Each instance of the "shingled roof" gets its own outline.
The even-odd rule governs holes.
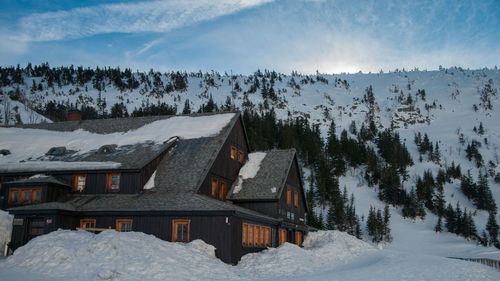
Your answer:
[[[52,210],[59,210],[85,212],[92,211],[233,211],[274,221],[278,220],[248,209],[240,207],[229,202],[224,202],[196,193],[208,173],[215,159],[234,126],[241,116],[238,112],[219,133],[213,136],[189,139],[180,139],[176,142],[172,143],[173,147],[161,161],[156,172],[154,187],[150,190],[146,190],[138,194],[102,194],[86,195],[80,194],[72,195],[58,202],[52,202],[33,205],[27,205],[9,209],[9,211]],[[100,132],[113,132],[113,130],[125,130],[124,125],[113,120],[114,124],[100,129]],[[54,124],[44,124],[40,126],[48,129],[65,130],[67,127]],[[136,124],[148,124],[143,118],[140,122],[131,121],[132,126],[139,126]],[[74,124],[70,124],[70,128],[76,128]],[[87,129],[94,128],[86,124]],[[157,120],[155,117],[149,120]],[[83,121],[66,123],[78,123]]]
[[[127,169],[140,169],[170,147],[175,142],[167,140],[170,136],[165,136],[165,139],[152,141],[145,138],[141,139],[137,134],[132,136],[132,140],[138,140],[134,143],[133,141],[120,145],[113,145],[113,143],[105,143],[95,144],[88,149],[80,152],[64,148],[64,152],[57,155],[45,155],[45,151],[37,151],[37,157],[22,158],[15,161],[7,160],[16,156],[15,152],[3,158],[0,162],[0,173],[31,172],[38,173],[49,172],[55,170],[61,171],[80,170]],[[118,133],[120,135],[115,140],[126,139],[127,133],[141,128],[156,121],[174,118],[174,116],[153,116],[147,117],[90,120],[22,125],[15,128],[38,129],[57,132],[72,132],[78,136],[78,130],[100,135],[103,140],[107,142],[106,135]],[[176,116],[169,125],[175,122],[182,122],[181,118],[200,117],[215,117],[224,115],[213,113],[208,114],[196,114],[188,116]],[[229,123],[234,124],[239,114],[232,113]],[[111,149],[104,154],[99,148],[104,145],[108,145]],[[216,136],[225,136],[226,130],[221,130]],[[72,144],[72,138],[68,138],[68,142]],[[13,133],[25,133],[17,131]]]
[[[284,187],[296,153],[295,149],[291,149],[287,150],[275,150],[267,151],[266,155],[260,164],[260,167],[255,177],[241,180],[235,182],[228,193],[227,198],[229,200],[235,201],[260,200],[278,200]],[[240,188],[236,189],[235,186],[239,184]]]

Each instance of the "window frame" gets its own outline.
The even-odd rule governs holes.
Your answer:
[[[287,230],[283,229],[280,228],[279,231],[279,245],[281,245],[287,242],[288,242],[287,239]]]
[[[218,198],[219,200],[224,201],[226,200],[227,190],[227,185],[225,181],[220,180],[219,182],[218,193],[219,193]]]
[[[242,246],[251,247],[270,247],[272,242],[271,235],[272,232],[271,227],[267,226],[247,223],[242,223]]]
[[[237,160],[238,150],[235,146],[231,146],[230,149],[230,158],[234,160]]]
[[[172,222],[172,242],[181,242],[186,243],[190,242],[190,219],[173,219]],[[180,225],[185,225],[183,224],[187,224],[187,235],[186,233],[187,239],[185,240],[179,240],[177,236],[177,227]]]
[[[131,232],[132,230],[133,223],[133,219],[116,219],[115,225],[116,227],[116,231],[121,232]],[[127,231],[128,230],[122,231],[121,228],[122,224],[130,224],[130,229]]]
[[[86,184],[86,174],[75,174],[74,176],[73,187],[73,191],[82,192],[85,190]],[[79,181],[79,177],[83,177],[83,186],[81,190],[78,187]]]
[[[238,150],[237,157],[238,162],[240,163],[244,163],[245,159],[245,155],[243,151]]]
[[[80,229],[81,229],[94,232],[94,231],[96,227],[96,219],[88,218],[84,218],[86,219],[80,219]],[[86,225],[86,223],[90,223],[92,227],[87,228]]]
[[[303,238],[302,232],[298,231],[296,231],[295,234],[295,244],[300,247],[302,247],[302,236]]]
[[[218,190],[219,182],[218,178],[214,177],[212,177],[211,180],[211,196],[216,199],[218,198]]]
[[[106,188],[107,192],[119,192],[120,190],[121,177],[121,173],[107,173],[107,179]],[[112,187],[113,176],[118,176],[118,184],[116,189]]]
[[[8,199],[8,203],[11,204],[24,204],[41,203],[42,201],[42,188],[40,187],[34,187],[32,188],[10,188],[9,190]],[[35,200],[35,196],[36,192],[40,192],[40,198],[39,200]],[[26,195],[28,195],[30,199],[26,200],[25,199]],[[17,199],[14,199],[14,196],[17,192]]]

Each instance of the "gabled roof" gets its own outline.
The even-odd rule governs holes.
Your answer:
[[[260,167],[255,177],[251,178],[237,180],[228,193],[227,198],[228,200],[237,201],[247,201],[270,200],[279,200],[281,193],[285,186],[288,175],[292,166],[295,155],[295,149],[291,149],[287,150],[275,150],[267,151],[265,157],[260,163]],[[238,189],[235,187],[239,185]]]
[[[173,144],[172,137],[179,137],[184,140],[193,139],[202,137],[211,138],[221,135],[225,131],[221,129],[229,123],[234,123],[239,114],[231,113],[217,114],[198,114],[187,116],[161,116],[92,120],[25,125],[17,127],[0,128],[0,132],[8,137],[0,141],[0,149],[5,148],[10,150],[11,154],[0,157],[0,173],[38,172],[88,170],[139,169],[145,166]],[[51,147],[64,148],[55,155],[46,155]],[[108,145],[106,151],[100,148],[104,145]]]

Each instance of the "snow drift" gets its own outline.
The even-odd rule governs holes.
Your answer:
[[[19,249],[5,261],[0,261],[0,269],[2,280],[201,280],[288,280],[292,277],[297,280],[498,280],[500,274],[497,270],[479,264],[437,257],[379,249],[350,235],[336,231],[322,231],[308,234],[304,242],[304,248],[287,243],[277,248],[270,248],[261,252],[246,255],[236,267],[224,263],[215,257],[215,248],[198,239],[187,244],[167,242],[147,234],[135,232],[122,233],[111,230],[96,234],[83,231],[59,230],[48,234],[37,237]]]

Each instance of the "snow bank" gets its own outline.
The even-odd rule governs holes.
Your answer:
[[[12,228],[12,224],[13,216],[8,213],[4,211],[0,210],[0,257],[2,254],[4,249],[4,245],[10,241]]]
[[[233,193],[237,193],[241,191],[242,185],[243,180],[245,179],[254,178],[257,174],[260,168],[260,165],[263,159],[265,158],[266,154],[265,152],[256,152],[248,154],[248,160],[242,167],[239,172],[238,179],[238,181],[234,188]]]
[[[83,154],[100,147],[105,144],[115,144],[119,146],[128,145],[150,141],[157,143],[162,143],[172,137],[177,136],[181,138],[188,139],[212,136],[218,133],[234,117],[234,113],[228,113],[205,116],[199,116],[195,117],[185,116],[176,116],[166,119],[153,122],[134,130],[109,134],[98,134],[85,131],[81,129],[69,132],[64,132],[36,129],[10,128],[0,128],[0,135],[2,135],[1,148],[10,150],[11,154],[5,156],[0,158],[0,164],[5,164],[10,165],[28,159],[36,159],[45,155],[51,147],[65,146],[69,150],[77,151],[77,154]],[[20,145],[25,143],[29,140],[29,145]],[[32,142],[33,138],[38,141]],[[42,163],[46,166],[46,161]]]
[[[368,254],[378,250],[371,245],[343,232],[335,231],[321,231],[313,233],[309,233],[303,243],[304,248],[300,248],[294,244],[286,243],[277,248],[270,248],[260,253],[249,254],[244,256],[239,264],[242,269],[250,272],[254,270],[262,275],[252,276],[256,279],[266,278],[269,276],[290,276],[295,275],[299,272],[305,274],[316,272],[326,268],[338,267],[364,254]]]
[[[82,231],[59,230],[31,240],[28,244],[20,248],[6,260],[0,260],[0,279],[8,281],[23,280],[27,281],[82,280],[249,280],[298,280],[482,280],[499,280],[500,274],[498,270],[475,263],[419,254],[378,249],[350,235],[336,231],[322,231],[308,234],[304,242],[304,249],[292,244],[286,243],[277,248],[270,248],[259,253],[245,255],[237,266],[230,266],[215,258],[214,247],[198,239],[187,244],[166,242],[151,235],[133,232],[122,233],[111,230],[96,234]]]
[[[156,170],[155,170],[147,182],[144,186],[143,189],[148,190],[146,189],[151,189],[155,186],[154,185],[156,174]]]
[[[128,280],[198,280],[236,278],[230,271],[231,266],[225,264],[216,258],[214,252],[215,248],[198,239],[188,244],[166,242],[151,235],[137,232],[122,233],[111,230],[96,234],[84,231],[59,230],[49,234],[37,237],[24,246],[15,251],[14,255],[8,258],[4,265],[0,265],[0,271],[5,270],[1,266],[15,267],[19,269],[45,276],[42,280],[52,277],[58,279],[75,280],[98,280],[105,279]]]

